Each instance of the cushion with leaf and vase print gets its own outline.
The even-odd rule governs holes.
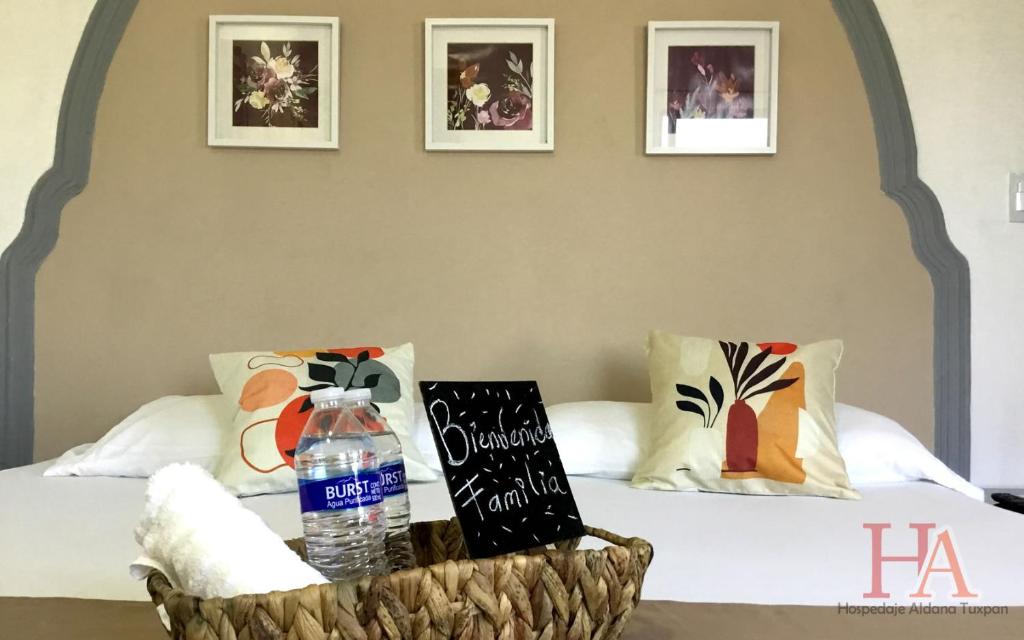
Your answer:
[[[371,399],[402,443],[407,477],[409,481],[431,481],[438,477],[426,464],[410,435],[414,413],[413,381],[414,351],[412,343],[392,348],[364,347],[230,353],[211,355],[209,360],[223,395],[236,406],[233,422],[216,471],[216,478],[237,496],[294,491],[298,487],[294,470],[294,449],[312,409],[311,392],[325,387],[366,388],[371,389]]]
[[[835,410],[836,373],[843,351],[842,341],[832,340],[803,345],[780,342],[725,341],[681,336],[652,330],[647,345],[652,394],[652,423],[641,446],[641,458],[632,482],[634,487],[673,490],[692,490],[752,494],[811,495],[841,498],[859,498],[859,494],[852,488],[837,444]]]

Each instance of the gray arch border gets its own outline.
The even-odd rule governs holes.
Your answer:
[[[98,0],[91,13],[76,51],[65,86],[59,115],[53,164],[38,180],[29,195],[23,225],[18,235],[0,257],[0,469],[31,463],[33,456],[34,415],[34,354],[35,284],[37,270],[56,244],[61,213],[66,203],[83,190],[88,180],[96,113],[109,66],[138,0]]]
[[[941,206],[933,191],[918,177],[916,140],[906,92],[892,46],[873,0],[833,0],[833,7],[845,29],[861,73],[873,118],[878,152],[882,191],[899,204],[906,218],[915,255],[930,274],[934,292],[934,399],[936,455],[958,474],[969,479],[971,459],[971,422],[970,279],[968,262],[949,239]]]
[[[832,0],[833,6],[846,31],[861,72],[874,121],[878,149],[882,191],[899,204],[908,222],[915,254],[929,272],[934,288],[934,387],[936,455],[962,476],[970,477],[970,287],[968,262],[949,240],[939,200],[917,174],[917,148],[908,104],[896,59],[878,11],[871,0]],[[56,243],[63,205],[83,190],[88,180],[96,112],[110,62],[139,0],[97,0],[81,39],[67,79],[60,111],[53,166],[41,176],[30,194],[22,230],[0,258],[0,469],[31,463],[33,455],[35,278],[39,268]]]

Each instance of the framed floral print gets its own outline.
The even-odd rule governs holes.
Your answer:
[[[338,108],[339,24],[337,17],[267,16],[236,16],[212,15],[209,19],[208,121],[208,145],[215,146],[301,148],[338,148]]]
[[[778,97],[779,22],[649,22],[648,27],[646,150],[647,154],[774,154],[776,150]]]
[[[426,150],[473,151],[552,151],[554,146],[554,19],[428,19],[425,24],[425,144]]]

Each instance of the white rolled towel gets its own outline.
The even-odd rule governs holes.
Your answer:
[[[143,513],[135,532],[136,541],[142,546],[145,555],[132,564],[132,575],[143,577],[150,567],[159,567],[173,583],[188,594],[205,598],[288,590],[328,582],[320,573],[305,563],[254,513],[247,509],[205,470],[195,464],[170,464],[155,473],[149,480]]]

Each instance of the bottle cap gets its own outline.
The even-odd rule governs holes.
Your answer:
[[[370,389],[362,388],[351,388],[344,391],[344,392],[340,399],[345,402],[368,401],[372,398],[372,393]]]
[[[350,402],[367,401],[371,399],[372,393],[370,389],[360,388],[356,388],[344,389],[340,387],[328,387],[310,392],[310,400],[315,404],[327,401],[337,400],[344,402]]]
[[[338,387],[329,387],[312,391],[310,395],[310,399],[314,404],[318,404],[324,402],[332,400],[340,400],[344,398],[346,393],[345,389]]]

